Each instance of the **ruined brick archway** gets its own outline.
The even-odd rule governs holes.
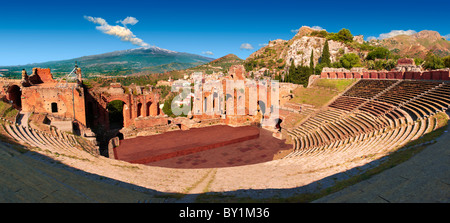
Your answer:
[[[122,100],[112,100],[107,104],[106,109],[108,113],[108,120],[109,128],[112,129],[120,129],[124,127],[125,116],[126,117],[125,113],[128,107],[126,103]]]
[[[151,108],[153,103],[150,101],[146,103],[146,116],[150,116],[151,114]]]
[[[94,113],[92,116],[96,117],[90,125],[91,126],[103,126],[104,129],[111,130],[109,123],[110,121],[107,107],[110,102],[117,100],[122,101],[124,105],[122,110],[123,118],[123,127],[126,128],[133,126],[137,128],[143,128],[167,124],[167,117],[165,117],[163,112],[159,109],[159,103],[160,97],[158,92],[146,92],[141,94],[120,92],[111,94],[107,89],[101,89],[104,91],[88,91],[87,103],[87,107],[91,101],[94,106]]]
[[[137,112],[136,116],[139,117],[141,117],[143,114],[142,110],[143,108],[142,103],[138,103],[137,106],[136,112]]]
[[[6,99],[12,102],[13,106],[18,110],[21,110],[22,105],[21,100],[22,93],[21,88],[17,85],[13,85],[9,87],[7,91],[7,95]]]

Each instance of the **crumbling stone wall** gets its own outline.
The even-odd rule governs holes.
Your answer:
[[[337,69],[331,68],[324,68],[319,78],[328,79],[335,79],[352,78],[377,79],[400,79],[423,80],[450,80],[450,70],[446,69],[426,71],[411,71],[399,70],[383,71],[379,71],[367,70],[362,72],[358,72],[352,69],[348,70],[341,68]]]
[[[159,107],[160,103],[160,95],[156,92],[144,90],[139,86],[133,86],[129,88],[128,92],[124,91],[122,86],[118,83],[114,83],[109,88],[91,89],[87,91],[86,100],[86,107],[92,111],[94,118],[89,125],[101,125],[105,127],[105,129],[109,129],[109,117],[107,109],[108,104],[113,101],[118,100],[122,101],[124,103],[123,110],[123,124],[125,128],[135,125],[136,128],[143,128],[158,125],[163,125],[169,123],[163,112]]]
[[[31,75],[29,77],[30,82],[33,84],[52,83],[54,83],[58,81],[54,80],[50,68],[33,68],[32,71],[33,71]]]
[[[71,118],[76,120],[86,126],[86,116],[84,96],[83,90],[77,87],[76,84],[70,83],[65,87],[60,87],[55,84],[45,85],[36,85],[24,88],[22,88],[22,111],[26,112],[43,113],[51,114],[54,116],[58,116],[64,118]]]

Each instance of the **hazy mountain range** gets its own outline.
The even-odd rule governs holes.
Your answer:
[[[4,66],[0,67],[1,73],[7,77],[19,77],[23,68],[30,74],[33,67],[51,68],[53,75],[57,76],[61,76],[72,71],[76,61],[79,67],[81,67],[84,76],[105,76],[128,75],[138,72],[145,71],[149,71],[153,73],[159,73],[174,70],[185,69],[207,63],[215,59],[194,54],[172,51],[156,47],[141,48],[117,51],[95,55],[86,56],[65,60],[10,66]]]
[[[425,58],[426,54],[430,51],[439,56],[442,57],[450,55],[450,41],[447,40],[437,32],[428,30],[424,30],[410,35],[400,35],[380,40],[372,40],[370,44],[379,45],[385,47],[393,52],[393,53],[414,58]]]

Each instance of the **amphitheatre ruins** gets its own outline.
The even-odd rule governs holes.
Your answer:
[[[63,194],[53,194],[42,188],[37,191],[24,192],[28,196],[24,201],[40,202],[51,201],[118,201],[135,202],[163,198],[170,201],[178,201],[173,194],[202,194],[218,201],[221,197],[286,198],[306,193],[314,193],[332,185],[339,181],[362,173],[382,163],[386,156],[442,126],[442,119],[448,120],[448,113],[450,106],[450,73],[449,69],[425,71],[414,66],[414,60],[400,59],[396,68],[390,71],[373,71],[355,68],[350,70],[342,69],[324,68],[321,74],[309,79],[311,83],[322,80],[353,80],[343,91],[338,93],[325,106],[313,108],[309,105],[290,102],[292,92],[300,86],[291,83],[261,84],[251,87],[254,82],[247,75],[242,65],[233,65],[225,77],[214,78],[202,73],[195,73],[202,84],[200,93],[194,91],[193,107],[184,117],[172,117],[163,113],[164,104],[160,92],[152,86],[141,86],[133,85],[126,87],[117,82],[102,88],[88,88],[83,83],[81,67],[74,67],[75,81],[53,78],[50,68],[34,68],[29,76],[24,69],[21,80],[1,78],[0,97],[19,111],[15,117],[1,120],[3,134],[8,137],[10,142],[21,145],[34,153],[27,153],[34,161],[27,160],[34,171],[45,171],[35,163],[44,163],[60,174],[68,169],[82,171],[75,175],[106,182],[109,186],[88,189],[104,196],[89,194],[80,188],[75,192],[63,186],[48,185]],[[0,144],[3,165],[13,162],[8,157],[20,155],[6,141]],[[120,100],[122,116],[112,118],[110,103]],[[108,199],[108,190],[123,190],[123,200]],[[230,88],[231,81],[242,82],[241,88],[234,86]],[[217,81],[219,88],[206,88],[213,81]],[[9,197],[13,202],[20,198],[12,193]],[[192,78],[187,80],[189,88],[196,81]],[[70,182],[69,175],[61,178]],[[52,164],[48,159],[59,161]]]

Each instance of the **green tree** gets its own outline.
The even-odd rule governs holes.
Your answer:
[[[353,67],[360,67],[361,65],[359,56],[353,53],[347,53],[349,54],[345,54],[340,58],[340,62],[344,68],[349,69],[350,69]]]
[[[385,65],[386,65],[386,61],[384,60],[376,60],[375,63],[375,70],[380,70],[384,69]]]
[[[415,65],[419,66],[420,65],[424,62],[424,60],[420,58],[414,58]]]
[[[325,65],[326,66],[330,66],[331,64],[329,48],[328,42],[326,39],[322,52],[321,59],[320,63]]]
[[[392,59],[388,59],[390,60],[387,60],[384,68],[385,70],[389,71],[396,67],[397,65],[397,61]]]
[[[286,82],[288,82],[296,84],[300,84],[306,87],[308,84],[309,79],[310,75],[315,71],[311,70],[309,66],[301,66],[303,65],[295,66],[292,60],[286,80]]]
[[[310,68],[311,72],[314,72],[314,53],[312,48],[311,52],[310,63]]]
[[[313,31],[308,35],[310,36],[314,36],[319,37],[326,38],[328,34],[328,32],[324,30],[318,31],[319,30],[315,30]]]
[[[296,67],[293,60],[292,59],[291,64],[289,68],[288,73],[286,77],[286,82],[290,82],[292,81],[291,78],[295,75],[296,69]]]
[[[440,58],[430,51],[427,55],[425,59],[425,61],[423,67],[425,69],[439,69],[444,68],[444,61]]]
[[[247,72],[252,71],[256,66],[257,68],[257,61],[253,60],[249,60],[251,61],[246,61],[244,64],[245,69]]]
[[[375,49],[368,53],[367,57],[365,58],[368,60],[382,59],[386,59],[390,56],[391,52],[387,49],[383,47],[376,47]]]
[[[343,68],[343,66],[341,62],[340,61],[336,61],[332,63],[331,66],[333,68]]]
[[[314,72],[316,75],[320,75],[323,69],[323,67],[324,67],[327,65],[320,63],[318,64],[317,64],[314,70]]]
[[[337,33],[332,33],[328,34],[327,39],[329,39],[346,43],[351,43],[353,40],[353,36],[349,30],[344,28]]]
[[[375,64],[376,63],[372,60],[366,60],[365,63],[365,67],[370,70],[374,70],[376,69]]]
[[[344,42],[352,42],[353,40],[353,36],[350,31],[350,30],[344,28],[340,30],[337,34],[340,40],[342,40]]]
[[[313,71],[309,68],[311,67],[304,66],[300,66],[295,70],[297,70],[296,75],[297,80],[296,84],[300,84],[304,86],[305,87],[307,87],[310,75],[311,75]]]
[[[442,59],[444,63],[444,66],[448,68],[450,68],[450,55],[448,56],[447,56],[443,58]]]
[[[166,99],[164,103],[164,105],[162,109],[164,113],[165,114],[171,117],[173,117],[174,116],[171,109],[171,105],[174,97],[174,95],[170,95],[169,98]]]

